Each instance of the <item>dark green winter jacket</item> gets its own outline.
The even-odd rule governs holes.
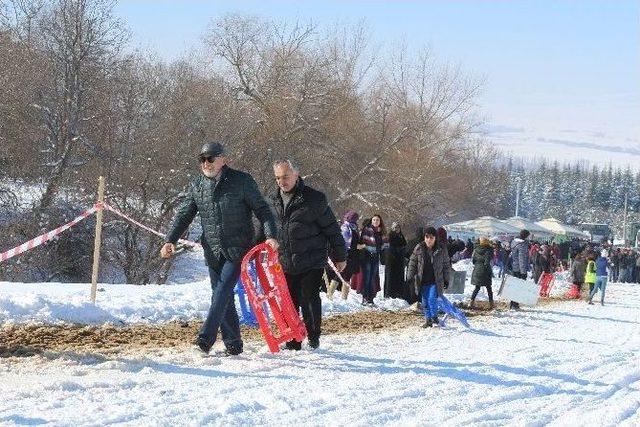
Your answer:
[[[168,234],[166,241],[175,244],[193,220],[196,214],[200,214],[203,234],[201,239],[207,264],[211,265],[223,254],[228,261],[238,262],[255,243],[254,229],[252,222],[252,212],[257,217],[262,226],[266,238],[276,238],[276,227],[274,218],[255,181],[249,174],[224,166],[221,172],[219,182],[200,174],[191,184],[187,196],[176,213],[171,230]]]
[[[471,278],[471,284],[475,286],[490,286],[492,283],[492,275],[493,277],[491,262],[494,251],[492,246],[476,245],[475,249],[472,256],[472,262],[474,266]]]

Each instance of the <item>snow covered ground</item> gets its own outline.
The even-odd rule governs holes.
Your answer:
[[[123,284],[99,284],[95,307],[90,301],[90,284],[0,282],[0,324],[23,324],[27,323],[50,324],[70,323],[91,325],[108,323],[116,325],[126,325],[140,323],[162,323],[179,320],[204,319],[210,304],[210,283],[200,254],[196,251],[179,259],[170,285],[152,285],[142,286]],[[361,304],[361,296],[352,291],[345,302],[337,294],[332,302],[321,292],[323,316],[366,310]],[[468,272],[464,295],[446,295],[451,301],[468,300],[473,290],[470,279],[473,266],[468,259],[454,264],[454,269]],[[408,304],[402,299],[383,299],[381,291],[375,301],[380,309],[397,310],[408,308]],[[559,280],[553,289],[552,295],[564,294],[569,286]],[[478,297],[479,301],[487,298],[486,291],[483,287]],[[493,287],[496,293],[500,285],[500,279],[495,278]],[[384,268],[381,268],[380,282],[384,284]],[[240,315],[240,305],[236,298],[236,306]]]
[[[371,334],[324,336],[319,350],[269,354],[264,346],[248,347],[241,356],[201,358],[189,350],[161,349],[118,356],[98,356],[53,352],[33,357],[0,359],[0,424],[100,425],[104,424],[139,425],[392,425],[621,425],[640,425],[640,285],[610,284],[607,294],[607,306],[588,305],[582,301],[560,302],[518,312],[501,312],[471,319],[473,330],[465,330],[453,322],[448,329],[422,329],[417,326],[399,332],[381,331]],[[106,302],[108,293],[100,295],[100,302]]]
[[[210,283],[209,279],[177,285],[153,285],[141,286],[121,284],[99,284],[95,306],[90,301],[90,284],[28,283],[0,282],[0,325],[33,323],[44,324],[57,324],[70,323],[90,325],[108,323],[118,325],[141,323],[161,323],[178,320],[204,319],[209,308],[211,295]],[[333,301],[328,300],[325,293],[321,294],[324,316],[335,314],[365,310],[361,303],[362,298],[353,291],[345,302],[337,293]],[[379,297],[375,300],[379,308],[393,310],[407,308],[408,304],[403,299],[384,299]],[[236,297],[236,306],[240,315],[240,306]]]

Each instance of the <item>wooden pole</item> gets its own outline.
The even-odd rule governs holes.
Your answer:
[[[96,219],[95,238],[94,242],[93,265],[92,274],[91,297],[92,304],[95,304],[96,300],[97,283],[98,279],[100,255],[103,214],[103,209],[97,210]],[[105,183],[104,177],[100,176],[99,178],[98,193],[98,202],[101,206],[104,201]]]

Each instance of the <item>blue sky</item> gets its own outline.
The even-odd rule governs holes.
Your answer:
[[[161,57],[169,59],[178,57],[197,44],[210,21],[227,13],[237,12],[278,19],[312,21],[321,25],[338,21],[352,23],[365,20],[376,43],[389,49],[404,40],[411,49],[430,44],[438,59],[459,64],[469,73],[485,78],[486,84],[478,103],[491,125],[524,128],[528,139],[544,138],[551,140],[569,133],[584,139],[598,135],[596,143],[620,145],[627,144],[640,149],[640,33],[640,1],[611,0],[593,1],[470,1],[291,1],[206,1],[120,0],[116,10],[132,30],[135,43],[156,50]]]

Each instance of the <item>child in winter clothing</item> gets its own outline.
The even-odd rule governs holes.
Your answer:
[[[586,263],[583,254],[577,254],[572,264],[570,272],[572,281],[577,288],[577,297],[578,299],[585,279],[586,267]]]
[[[595,285],[591,291],[589,296],[588,303],[593,304],[592,300],[595,294],[599,290],[601,290],[601,305],[604,305],[605,291],[607,283],[608,277],[607,269],[608,265],[607,253],[606,250],[602,250],[600,257],[599,256],[595,262],[596,268],[596,280]]]
[[[590,295],[593,290],[596,280],[596,276],[595,255],[590,253],[587,258],[587,263],[584,282],[589,285],[589,289]]]

